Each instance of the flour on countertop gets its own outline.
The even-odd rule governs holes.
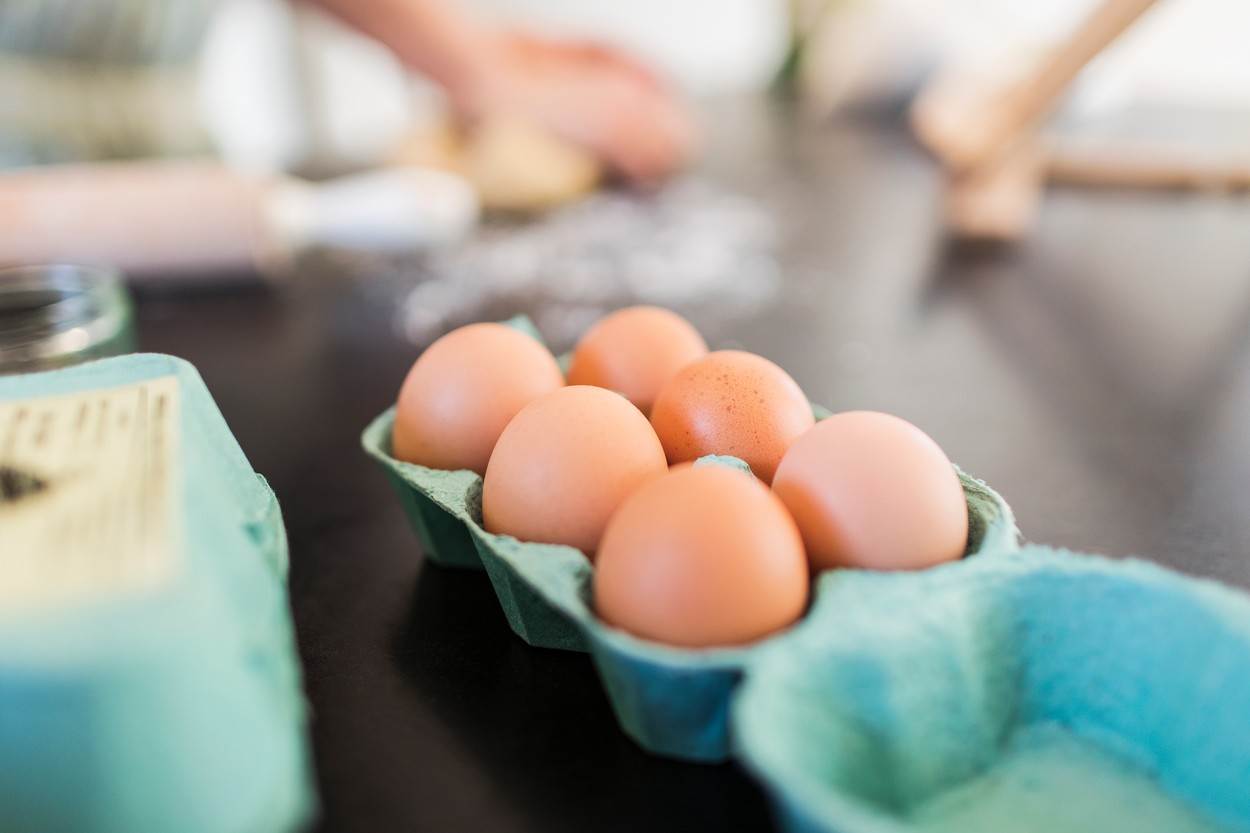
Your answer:
[[[701,179],[685,178],[651,194],[605,191],[529,222],[488,223],[466,244],[427,256],[416,267],[418,283],[400,304],[398,324],[406,339],[422,345],[457,325],[527,310],[556,349],[569,346],[588,325],[612,308],[635,303],[657,304],[681,311],[699,310],[705,319],[708,312],[731,319],[755,310],[775,297],[780,283],[776,226],[769,211],[756,201]]]

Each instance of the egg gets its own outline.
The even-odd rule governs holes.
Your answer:
[[[745,352],[728,350],[713,352],[684,368],[662,389],[651,412],[651,421],[671,463],[691,461],[708,454],[731,455],[744,460],[759,478],[770,484],[777,466],[793,441],[815,424],[811,408],[798,384],[778,366],[760,356]]]
[[[418,358],[405,379],[399,394],[392,437],[392,454],[399,459],[436,469],[468,469],[484,474],[493,449],[504,427],[526,404],[563,386],[564,380],[556,360],[549,351],[533,337],[503,324],[483,323],[464,326],[439,338]]]
[[[568,545],[593,555],[609,518],[624,499],[645,482],[667,471],[663,448],[647,420],[637,408],[619,394],[593,386],[570,386],[545,395],[521,409],[501,434],[487,467],[483,485],[482,508],[485,529],[493,533],[510,535],[521,540]]]
[[[585,333],[574,349],[568,373],[568,384],[599,386],[620,392],[645,413],[649,413],[660,390],[683,367],[707,354],[707,345],[696,329],[682,317],[666,309],[648,306],[636,306],[617,311],[600,320]]]
[[[647,639],[678,646],[697,647],[744,645],[788,627],[804,613],[810,578],[799,531],[782,504],[756,477],[727,467],[680,465],[664,476],[645,485],[626,500],[609,522],[596,562],[593,584],[595,611],[604,622]]]
[[[879,412],[843,412],[822,421],[796,441],[783,458],[772,487],[798,523],[813,569],[848,567],[884,570],[920,569],[960,558],[966,549],[968,534],[967,502],[955,468],[940,447],[922,430],[900,418]]]

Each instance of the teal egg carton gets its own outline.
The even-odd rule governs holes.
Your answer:
[[[395,459],[390,452],[394,413],[392,408],[373,421],[362,434],[362,446],[383,468],[397,492],[428,559],[443,566],[485,569],[512,630],[531,646],[590,652],[621,728],[647,750],[660,755],[694,761],[721,761],[730,754],[729,708],[731,697],[753,659],[769,644],[784,642],[809,627],[808,617],[789,630],[750,646],[696,650],[672,647],[643,640],[601,622],[595,614],[591,587],[593,566],[585,554],[572,547],[524,542],[487,532],[481,525],[481,477],[474,472],[434,470]],[[966,555],[1009,551],[1018,546],[1018,533],[1010,508],[990,487],[959,471],[969,509],[970,531]],[[731,458],[719,458],[719,464],[746,465]],[[818,418],[829,413],[814,407]]]
[[[1032,545],[1002,557],[964,561],[905,576],[843,571],[822,575],[809,621],[793,638],[762,650],[733,703],[735,752],[771,794],[784,829],[805,833],[996,833],[1000,831],[1088,833],[1193,833],[1250,829],[1250,598],[1214,583],[1188,578],[1140,561],[1115,561]]]
[[[172,534],[163,550],[174,563],[164,578],[51,603],[0,611],[0,829],[10,833],[47,833],[72,830],[93,833],[260,833],[301,829],[316,808],[305,731],[307,716],[286,590],[287,544],[278,503],[264,479],[252,470],[194,367],[179,359],[158,355],[131,355],[49,372],[0,379],[0,405],[148,385],[160,387],[178,408],[166,428],[180,437],[167,491]],[[40,484],[41,492],[0,507],[0,524],[14,524],[20,511],[32,517],[37,500],[57,501],[82,476],[71,465],[65,477]],[[98,413],[100,436],[149,412],[139,409],[117,422]],[[134,516],[152,520],[152,511]]]

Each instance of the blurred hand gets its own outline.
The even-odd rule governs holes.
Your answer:
[[[638,62],[615,50],[592,44],[555,41],[513,32],[492,35],[478,75],[470,84],[451,91],[453,105],[469,120],[494,115],[526,118],[595,153],[610,168],[637,182],[653,182],[672,174],[686,162],[693,151],[695,133],[689,115],[671,91]]]

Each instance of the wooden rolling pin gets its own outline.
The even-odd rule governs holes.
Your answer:
[[[453,174],[414,168],[396,168],[314,184],[284,177],[246,175],[212,162],[147,162],[46,167],[0,174],[0,266],[61,262],[111,265],[133,278],[169,280],[243,272],[280,276],[296,252],[309,246],[324,245],[386,250],[433,247],[461,237],[477,222],[477,200],[471,188]]]
[[[1047,182],[1079,187],[1177,190],[1228,193],[1250,190],[1250,156],[1215,155],[1187,149],[1128,143],[1036,139],[1018,144],[1009,155],[996,163],[979,168],[953,181],[947,190],[945,215],[948,230],[957,237],[973,240],[1008,242],[1023,238],[1033,226]]]
[[[940,78],[922,90],[911,110],[912,127],[919,139],[952,171],[959,174],[993,162],[1010,152],[1011,146],[1037,127],[1054,108],[1063,94],[1084,67],[1142,15],[1155,4],[1156,0],[1105,0],[1038,66],[1014,82],[997,88],[969,86],[964,79]]]
[[[1242,154],[1237,157],[1225,155],[1200,154],[1192,150],[1125,143],[1053,142],[1048,151],[1045,165],[1048,181],[1075,186],[1233,192],[1250,190],[1250,155]]]

